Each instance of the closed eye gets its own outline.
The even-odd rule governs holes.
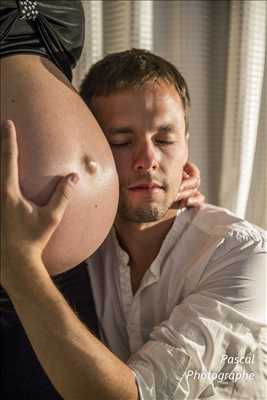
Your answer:
[[[175,141],[160,140],[155,141],[159,144],[164,145],[170,145],[175,143]]]
[[[110,146],[115,147],[124,147],[128,145],[132,142],[132,131],[130,128],[126,127],[121,127],[123,128],[113,128],[107,135]]]
[[[121,147],[126,146],[130,144],[130,142],[119,143],[109,142],[110,146],[112,146]]]

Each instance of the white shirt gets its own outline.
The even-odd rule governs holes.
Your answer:
[[[130,278],[129,255],[120,247],[113,229],[102,245],[88,261],[88,269],[91,280],[102,339],[110,349],[134,371],[141,400],[194,399],[212,396],[217,399],[223,400],[229,398],[256,399],[263,400],[267,392],[267,375],[263,368],[263,363],[267,361],[263,346],[267,315],[266,291],[267,261],[266,235],[264,231],[244,221],[222,208],[207,205],[200,209],[184,209],[178,213],[174,222],[163,243],[157,256],[145,274],[138,290],[133,297]]]

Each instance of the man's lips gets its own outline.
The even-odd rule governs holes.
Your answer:
[[[133,191],[151,191],[159,189],[163,189],[163,186],[159,183],[155,181],[150,181],[152,182],[138,182],[134,184],[129,186],[128,189],[128,190]]]

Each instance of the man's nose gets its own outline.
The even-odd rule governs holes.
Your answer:
[[[157,169],[159,163],[157,151],[154,146],[153,143],[148,143],[146,142],[141,145],[136,149],[136,153],[134,163],[134,169],[137,170],[145,170],[143,171],[153,170]]]

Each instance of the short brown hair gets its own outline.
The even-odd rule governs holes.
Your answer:
[[[188,117],[190,105],[190,97],[186,81],[174,65],[159,56],[152,53],[146,50],[133,48],[133,49],[121,52],[109,54],[92,66],[83,81],[80,88],[80,94],[89,107],[91,101],[94,96],[107,96],[121,89],[131,88],[140,89],[148,83],[158,82],[162,80],[170,84],[174,85],[182,101],[185,113],[185,117],[186,133],[188,130]]]

